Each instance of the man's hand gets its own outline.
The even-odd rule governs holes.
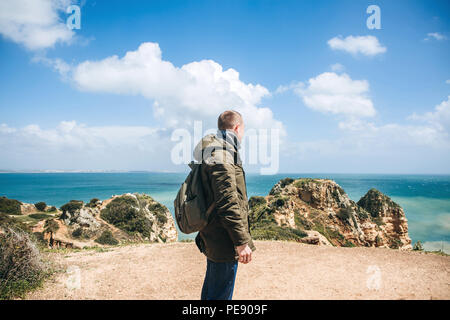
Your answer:
[[[252,251],[248,244],[246,244],[236,247],[239,257],[239,262],[246,264],[250,262],[251,260]]]

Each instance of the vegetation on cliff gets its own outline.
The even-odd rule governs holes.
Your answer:
[[[117,245],[119,242],[113,235],[110,230],[106,230],[102,232],[102,234],[94,241],[100,244],[107,245]]]
[[[2,197],[0,201],[0,264],[0,299],[9,299],[22,296],[28,291],[40,285],[42,281],[49,273],[47,265],[42,258],[40,248],[86,248],[142,241],[159,242],[172,242],[177,240],[177,233],[173,219],[168,209],[147,195],[143,194],[127,194],[120,196],[115,196],[104,201],[94,198],[86,204],[78,200],[72,200],[62,206],[59,210],[52,206],[48,211],[45,203],[27,204],[14,200]]]
[[[130,196],[121,196],[113,199],[101,212],[101,218],[122,230],[132,234],[138,233],[145,237],[149,237],[152,225],[152,221],[147,218],[142,208],[140,207],[138,199]]]
[[[0,198],[0,213],[2,213],[12,215],[20,215],[21,213],[21,202],[17,200],[7,198],[3,196],[1,197]]]
[[[269,202],[263,197],[250,197],[249,202],[250,211],[249,215],[252,237],[256,240],[291,240],[296,241],[308,235],[300,227],[293,228],[285,226],[279,226],[273,216],[274,209],[284,205],[284,200],[281,198],[276,198]]]
[[[266,197],[252,197],[249,201],[251,226],[251,232],[255,239],[289,240],[302,241],[305,236],[312,236],[312,231],[316,231],[328,241],[315,241],[315,243],[329,243],[336,246],[371,246],[409,249],[412,245],[407,232],[407,220],[401,207],[376,189],[372,189],[356,203],[350,199],[343,189],[335,181],[324,179],[301,178],[299,179],[286,178],[281,180],[274,186]]]
[[[5,213],[0,213],[0,300],[21,297],[28,291],[38,287],[49,273],[49,268],[43,261],[36,239],[31,233],[30,228],[25,224],[14,218],[8,217]]]

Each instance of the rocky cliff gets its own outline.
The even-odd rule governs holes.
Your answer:
[[[268,196],[262,197],[252,197],[249,202],[253,237],[257,239],[283,239],[315,244],[342,246],[353,246],[386,247],[400,249],[411,249],[411,240],[408,235],[408,228],[406,216],[402,208],[387,196],[376,190],[372,189],[356,203],[350,199],[343,189],[335,181],[323,179],[293,179],[287,178],[280,181],[273,187]]]
[[[47,206],[43,211],[39,211],[34,204],[20,203],[20,209],[13,218],[28,225],[32,230],[36,234],[51,247],[61,247],[78,248],[127,242],[138,242],[142,241],[157,242],[176,242],[178,237],[173,217],[167,208],[146,194],[129,193],[122,195],[118,195],[106,200],[92,199],[89,203],[73,200],[65,204],[59,209]]]

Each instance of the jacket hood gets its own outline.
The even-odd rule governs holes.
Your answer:
[[[234,163],[241,164],[241,160],[238,151],[240,145],[234,133],[229,130],[218,130],[217,134],[209,134],[203,137],[198,143],[194,149],[193,154],[195,161],[199,162],[214,163]]]

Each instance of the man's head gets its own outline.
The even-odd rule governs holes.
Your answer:
[[[232,110],[228,110],[226,111],[225,111],[221,114],[220,115],[218,119],[218,129],[223,130],[230,130],[234,132],[239,140],[241,142],[244,135],[244,124],[243,119],[240,113],[236,111]]]

